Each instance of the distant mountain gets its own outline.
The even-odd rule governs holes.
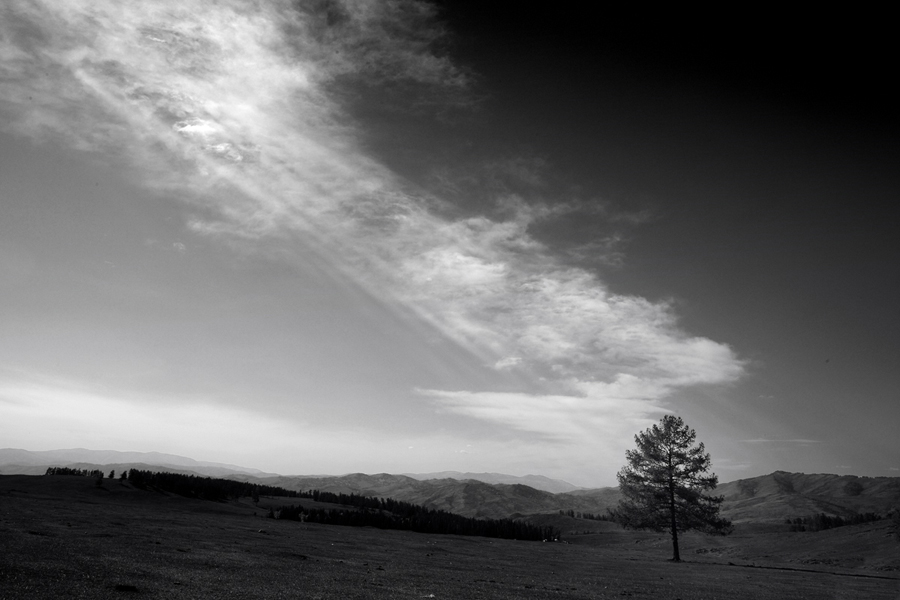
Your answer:
[[[120,471],[129,468],[164,470],[168,469],[180,472],[189,472],[212,477],[228,477],[234,474],[242,474],[262,477],[275,475],[260,470],[221,463],[199,461],[186,457],[155,452],[124,452],[108,450],[91,450],[80,448],[43,451],[30,451],[21,449],[5,448],[0,450],[0,473],[9,474],[42,474],[48,466],[69,466],[75,468],[112,468]]]
[[[451,478],[419,480],[405,475],[380,474],[372,475],[357,473],[348,475],[331,477],[296,477],[282,476],[253,479],[262,483],[298,491],[316,490],[348,494],[352,493],[378,497],[388,497],[436,509],[445,510],[469,517],[502,518],[518,515],[574,510],[580,512],[605,512],[606,506],[612,506],[617,500],[618,489],[612,495],[602,490],[591,493],[587,490],[556,494],[520,484],[492,484],[472,479],[459,480]]]
[[[519,477],[500,474],[447,472],[407,475],[357,473],[340,476],[284,476],[227,464],[197,461],[186,457],[157,453],[124,452],[77,449],[36,452],[17,449],[0,449],[0,473],[42,474],[48,465],[120,471],[132,468],[178,472],[260,483],[298,491],[316,490],[396,499],[470,517],[497,518],[558,513],[563,510],[601,515],[618,504],[621,497],[618,488],[579,489],[565,482],[534,475]],[[736,523],[779,523],[787,519],[822,513],[841,516],[872,512],[884,515],[900,506],[900,477],[859,477],[848,475],[790,473],[779,471],[767,475],[720,484],[715,493],[725,497],[721,511],[722,515]],[[553,491],[558,487],[576,488],[558,492]]]
[[[619,503],[621,494],[617,488],[582,489],[556,494],[520,484],[491,484],[471,479],[459,480],[451,478],[419,480],[408,476],[384,474],[373,475],[353,474],[339,477],[281,477],[264,479],[264,483],[301,491],[316,489],[338,493],[353,493],[382,497],[389,497],[467,516],[493,518],[553,513],[561,510],[602,514]],[[714,493],[725,497],[721,511],[723,516],[735,522],[779,523],[788,518],[802,517],[822,512],[832,515],[849,516],[859,513],[872,512],[883,515],[900,506],[900,478],[872,478],[843,475],[816,475],[776,472],[769,475],[721,484]]]
[[[451,471],[414,474],[408,473],[403,475],[420,480],[442,479],[467,480],[475,480],[490,484],[522,484],[536,489],[553,493],[563,493],[583,489],[568,482],[537,475],[516,476],[497,473],[478,473]]]

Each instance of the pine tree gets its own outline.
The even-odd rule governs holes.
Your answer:
[[[638,449],[625,451],[628,464],[617,473],[620,489],[624,497],[614,512],[616,520],[628,528],[670,531],[673,544],[673,561],[680,561],[678,531],[698,530],[710,533],[726,534],[732,531],[732,523],[719,517],[719,509],[724,497],[704,495],[703,491],[715,489],[718,482],[716,474],[706,474],[711,465],[710,455],[705,452],[703,442],[695,447],[696,433],[679,418],[668,414],[657,424],[634,437]]]

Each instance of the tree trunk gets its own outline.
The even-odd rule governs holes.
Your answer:
[[[680,562],[680,555],[679,551],[677,531],[675,519],[673,512],[672,523],[672,529],[673,555],[672,562]]]
[[[669,485],[670,507],[671,529],[671,533],[673,545],[673,562],[681,562],[678,544],[676,512],[674,488],[674,482],[670,477]]]

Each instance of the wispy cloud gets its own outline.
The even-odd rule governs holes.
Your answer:
[[[269,440],[280,444],[296,435],[296,427],[248,410],[223,406],[213,399],[200,396],[152,397],[134,392],[127,394],[86,385],[82,382],[43,374],[3,371],[0,375],[0,403],[4,404],[5,422],[16,424],[14,428],[0,427],[0,433],[8,443],[49,448],[77,445],[88,439],[104,447],[138,447],[150,450],[163,443],[180,451],[202,456],[209,447],[226,448],[237,439]]]
[[[814,444],[823,443],[823,440],[801,439],[778,439],[757,438],[753,439],[739,440],[744,443],[759,444],[766,444],[770,443],[775,444]]]
[[[741,376],[744,366],[727,345],[684,333],[670,304],[611,292],[593,272],[570,266],[529,232],[532,225],[570,208],[525,201],[506,188],[484,214],[454,219],[432,209],[445,199],[417,191],[363,149],[357,129],[342,106],[347,96],[373,89],[409,89],[419,104],[467,103],[468,75],[434,50],[443,33],[429,4],[417,2],[324,1],[315,11],[284,2],[250,6],[240,2],[29,2],[14,0],[5,6],[0,50],[0,110],[13,117],[7,125],[19,133],[93,151],[119,151],[146,170],[146,185],[176,192],[191,208],[190,227],[197,233],[227,241],[241,239],[253,247],[300,243],[337,273],[352,280],[389,305],[411,312],[489,364],[529,381],[521,392],[504,394],[473,390],[429,390],[422,393],[445,410],[553,439],[595,436],[615,419],[633,431],[678,387],[732,382]],[[539,189],[544,183],[531,163],[513,162],[505,166],[521,186]],[[618,240],[612,237],[593,247],[620,263]],[[638,213],[609,219],[646,219]]]

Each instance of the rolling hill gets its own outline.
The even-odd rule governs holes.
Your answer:
[[[521,483],[529,479],[549,486],[572,485],[538,476],[517,477],[498,474],[481,474],[448,472],[420,475],[369,474],[357,473],[339,476],[282,476],[233,465],[195,461],[189,458],[157,453],[127,453],[107,451],[69,450],[38,452],[0,448],[0,473],[42,474],[48,465],[120,471],[131,468],[177,472],[248,481],[299,491],[315,490],[389,498],[477,518],[499,518],[558,514],[561,510],[601,515],[618,503],[620,496],[618,488],[578,489],[556,493]],[[848,475],[789,473],[778,471],[767,475],[720,484],[715,493],[725,496],[721,514],[736,523],[778,524],[789,518],[803,517],[818,513],[844,517],[870,512],[883,515],[900,508],[900,477],[860,477]]]
[[[159,470],[168,469],[173,472],[190,473],[214,477],[226,477],[239,473],[258,477],[275,475],[260,470],[222,463],[199,461],[186,457],[155,452],[125,452],[106,450],[92,450],[80,448],[43,451],[33,451],[11,448],[1,448],[0,453],[0,474],[43,474],[48,466],[66,466],[70,467],[107,470],[112,469],[119,471],[130,468],[146,469],[155,467]]]
[[[522,484],[536,489],[553,493],[561,493],[585,489],[562,480],[553,479],[540,475],[515,476],[498,473],[481,473],[450,471],[416,474],[406,473],[404,475],[420,480],[444,479],[467,480],[474,480],[492,484]]]
[[[844,517],[862,513],[872,512],[884,515],[893,510],[900,509],[900,478],[884,477],[860,477],[849,475],[789,473],[778,471],[768,475],[721,484],[716,493],[726,496],[722,511],[723,515],[737,523],[744,522],[783,521],[784,519],[820,513]]]

